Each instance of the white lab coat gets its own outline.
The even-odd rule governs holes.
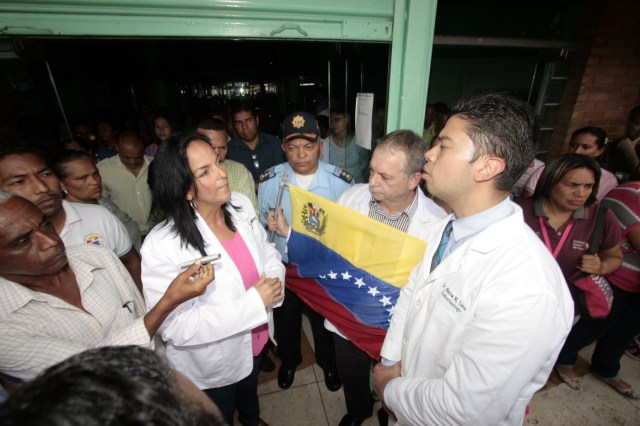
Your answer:
[[[521,209],[514,205],[515,213],[464,241],[430,274],[430,263],[449,217],[431,228],[425,257],[412,273],[409,282],[402,290],[381,353],[384,358],[401,362],[401,377],[390,381],[385,390],[386,404],[396,413],[399,425],[522,425],[526,406],[535,392],[545,384],[561,348],[571,328],[573,317],[573,303],[560,269],[543,244],[524,222]]]
[[[221,259],[214,263],[215,273],[214,281],[208,286],[205,294],[183,303],[170,314],[159,329],[159,334],[166,343],[167,356],[177,370],[186,375],[201,389],[216,388],[237,382],[250,374],[253,366],[251,329],[268,322],[269,334],[273,339],[273,322],[272,307],[266,309],[257,291],[253,288],[246,290],[239,271],[230,257],[210,229],[198,214],[197,225],[203,237],[207,254],[221,253]],[[193,247],[185,247],[167,223],[163,222],[154,228],[147,236],[142,247],[142,277],[147,308],[153,307],[162,296],[173,279],[181,272],[175,265],[202,257],[198,250]],[[231,210],[233,222],[252,255],[259,274],[265,273],[267,278],[278,277],[284,286],[284,268],[281,257],[272,244],[268,243],[266,232],[256,217],[254,208],[247,197],[238,193],[232,193],[231,204],[241,209],[237,211]]]

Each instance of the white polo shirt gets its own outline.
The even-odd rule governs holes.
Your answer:
[[[131,241],[123,224],[110,212],[104,207],[99,205],[72,203],[63,200],[63,206],[66,216],[65,224],[60,234],[60,236],[67,248],[80,245],[99,246],[110,250],[119,257],[124,255],[129,252],[132,246]]]

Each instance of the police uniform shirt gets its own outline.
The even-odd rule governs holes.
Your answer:
[[[340,168],[320,161],[317,170],[309,187],[308,191],[335,202],[343,192],[353,185],[353,179],[351,175]],[[262,224],[266,226],[268,211],[275,210],[280,181],[286,170],[288,177],[287,185],[297,185],[294,172],[290,164],[286,162],[273,167],[267,170],[261,175],[258,196],[258,201],[260,208],[259,218]],[[292,224],[290,196],[288,188],[285,184],[281,204],[287,223]],[[288,257],[286,251],[286,238],[276,235],[275,240],[276,248],[282,256],[284,262],[288,262]]]

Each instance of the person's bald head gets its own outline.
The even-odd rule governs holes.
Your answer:
[[[120,135],[116,146],[118,153],[118,155],[121,161],[129,171],[136,175],[140,170],[144,164],[144,154],[145,148],[144,143],[140,135],[134,131],[125,131]]]

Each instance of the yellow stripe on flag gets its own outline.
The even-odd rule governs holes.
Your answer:
[[[336,252],[352,264],[386,282],[400,288],[405,285],[412,270],[423,257],[427,243],[405,233],[338,204],[293,185],[289,185],[292,210],[292,225],[293,230],[318,240],[324,245]]]

